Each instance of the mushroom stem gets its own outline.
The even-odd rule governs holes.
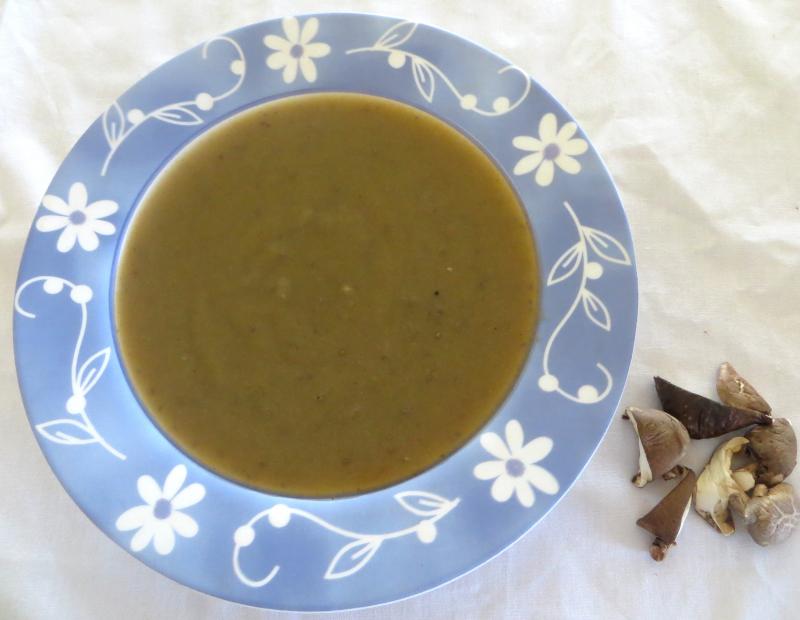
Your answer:
[[[758,466],[757,463],[751,463],[732,472],[732,477],[743,491],[748,492],[753,489],[756,483],[755,474]]]
[[[688,468],[682,465],[678,464],[671,469],[667,472],[662,475],[663,480],[667,481],[684,476]]]

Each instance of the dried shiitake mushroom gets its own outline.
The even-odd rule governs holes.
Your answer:
[[[780,483],[793,471],[797,461],[797,440],[791,424],[786,418],[778,418],[772,425],[754,428],[746,436],[749,441],[747,448],[748,452],[758,461],[757,476],[757,482],[771,486]]]
[[[766,546],[782,542],[789,537],[800,521],[800,511],[796,503],[792,487],[788,484],[782,483],[769,489],[761,483],[755,487],[752,497],[747,504],[744,513],[744,518],[748,525],[748,531],[755,542],[762,546]]]
[[[718,375],[717,390],[721,402],[732,407],[751,410],[771,415],[771,407],[747,380],[742,377],[733,367],[730,363],[726,362],[720,366]]]
[[[681,421],[686,427],[691,437],[696,439],[716,437],[755,424],[772,424],[772,417],[766,413],[727,406],[681,388],[660,377],[654,377],[655,385],[663,410]]]
[[[719,367],[717,390],[721,403],[683,389],[660,377],[654,377],[655,385],[663,410],[629,407],[622,418],[631,419],[639,444],[639,470],[632,480],[640,488],[659,476],[666,480],[683,475],[682,481],[648,513],[638,520],[636,524],[655,535],[650,551],[652,558],[660,562],[675,543],[693,499],[696,512],[713,527],[727,537],[735,531],[732,510],[744,518],[751,536],[759,545],[765,546],[785,540],[800,523],[800,505],[795,498],[792,487],[784,482],[797,464],[797,438],[790,422],[784,418],[773,419],[771,407],[752,385],[737,372],[730,363],[726,362]],[[699,476],[679,464],[686,454],[690,440],[715,437],[752,426],[746,435],[732,438],[719,445]],[[737,468],[733,470],[733,461],[736,454],[747,455],[737,459]]]
[[[657,561],[662,561],[671,547],[674,546],[690,508],[692,496],[696,480],[695,473],[690,469],[684,467],[684,476],[680,483],[669,493],[648,513],[637,521],[637,525],[656,536],[650,548],[650,556]]]
[[[733,455],[741,451],[749,441],[743,437],[735,437],[719,446],[697,480],[694,496],[695,509],[707,522],[724,535],[731,535],[735,529],[729,506],[731,501],[739,511],[747,504],[748,498],[745,492],[732,476],[731,465]]]
[[[665,412],[653,409],[642,409],[635,407],[628,407],[623,417],[631,421],[639,443],[639,470],[632,480],[637,487],[643,487],[656,477],[673,478],[680,470],[675,467],[685,455],[690,441],[689,436],[684,426],[676,419]]]

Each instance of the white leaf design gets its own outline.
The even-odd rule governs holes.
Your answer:
[[[405,66],[407,59],[411,59],[412,71],[417,88],[426,101],[431,102],[434,94],[436,76],[441,79],[442,88],[450,91],[456,98],[464,110],[468,110],[475,114],[488,117],[501,116],[517,108],[527,97],[530,91],[532,82],[525,72],[511,64],[498,69],[497,74],[502,75],[507,73],[515,75],[520,82],[521,93],[514,99],[504,95],[494,97],[491,108],[484,108],[479,105],[477,95],[460,91],[442,69],[430,60],[403,48],[403,44],[409,41],[416,31],[417,24],[408,21],[393,24],[371,47],[360,47],[347,50],[345,54],[366,53],[374,52],[388,55],[388,64],[395,70]]]
[[[404,43],[409,40],[415,31],[417,24],[412,22],[405,21],[397,24],[388,29],[375,43],[375,47],[384,48],[394,48]]]
[[[188,126],[202,124],[203,120],[199,115],[189,108],[183,105],[175,105],[164,107],[152,112],[152,116],[157,119],[171,124]]]
[[[131,109],[128,113],[128,121],[126,125],[122,110],[116,105],[104,114],[103,125],[109,148],[100,168],[100,175],[105,176],[112,161],[119,149],[130,136],[141,127],[149,124],[148,120],[154,118],[166,123],[177,125],[197,125],[205,122],[190,106],[199,107],[195,100],[187,100],[168,104],[149,112],[139,109]],[[235,58],[228,62],[229,73],[237,78],[230,88],[217,94],[207,93],[211,98],[212,105],[231,96],[239,90],[244,81],[246,70],[246,60],[243,50],[237,41],[227,36],[219,36],[207,41],[198,49],[203,60],[210,58],[211,50],[222,46],[213,45],[217,42],[223,42],[231,47],[235,53]]]
[[[324,578],[329,580],[342,578],[349,576],[358,571],[368,562],[381,546],[382,540],[379,538],[360,538],[342,547],[332,560],[325,574]]]
[[[449,511],[450,505],[449,501],[433,493],[425,492],[410,491],[396,494],[395,499],[408,511],[414,514],[424,517],[432,517]]]
[[[82,423],[75,420],[67,419],[58,419],[35,425],[36,429],[46,438],[53,442],[68,445],[78,445],[96,443],[97,439],[91,431]]]
[[[547,280],[547,286],[556,284],[570,277],[577,270],[582,258],[582,247],[579,241],[560,256],[552,267]]]
[[[622,244],[609,234],[599,230],[589,227],[583,227],[584,232],[591,247],[600,257],[610,262],[625,265],[631,265],[631,260],[629,254]]]
[[[412,70],[415,83],[420,93],[429,103],[432,102],[435,88],[435,78],[432,70],[429,64],[425,61],[418,59],[414,59],[412,63]]]
[[[33,285],[40,285],[48,295],[57,295],[67,286],[70,290],[70,297],[73,302],[82,306],[81,321],[73,351],[69,378],[72,393],[66,401],[65,408],[74,417],[66,419],[62,418],[36,424],[35,429],[47,440],[64,445],[73,445],[98,444],[113,456],[126,461],[126,456],[109,444],[95,428],[86,411],[85,393],[93,388],[106,369],[110,356],[110,347],[103,348],[89,357],[76,369],[77,363],[83,356],[81,351],[87,329],[88,317],[87,304],[92,295],[92,289],[86,285],[74,283],[61,277],[49,275],[41,275],[29,279],[20,285],[14,298],[15,309],[24,317],[35,318],[35,314],[25,310],[21,304],[20,299],[25,290]]]
[[[125,128],[125,118],[122,110],[118,103],[114,102],[111,107],[106,110],[102,117],[102,122],[104,134],[108,144],[112,147],[116,146],[120,140]]]
[[[92,389],[102,375],[106,368],[110,357],[110,347],[106,347],[89,357],[81,366],[77,374],[77,383],[84,395]]]
[[[584,309],[588,317],[596,324],[607,331],[611,330],[611,318],[607,308],[600,298],[587,289],[583,289],[581,293],[582,301]]]
[[[438,530],[436,523],[460,504],[461,498],[447,499],[432,493],[421,491],[408,491],[396,494],[395,498],[402,507],[413,514],[425,517],[412,526],[383,533],[360,533],[337,526],[314,514],[301,509],[282,505],[273,505],[261,511],[238,528],[234,534],[233,563],[234,571],[241,582],[250,587],[262,587],[271,581],[281,568],[275,563],[265,577],[251,578],[242,569],[240,558],[241,551],[252,544],[256,536],[253,525],[262,520],[266,520],[275,528],[283,528],[291,519],[302,518],[332,533],[345,538],[349,541],[333,556],[323,578],[329,580],[345,578],[361,570],[382,546],[383,542],[413,536],[423,543],[432,543],[436,538]]]

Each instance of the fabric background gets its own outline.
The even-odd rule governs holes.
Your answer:
[[[126,88],[170,57],[214,35],[262,19],[315,11],[348,10],[396,15],[446,28],[498,52],[530,73],[566,105],[596,145],[618,185],[632,225],[638,260],[641,298],[636,352],[623,404],[656,405],[650,376],[657,373],[711,396],[717,363],[729,359],[759,388],[776,410],[800,427],[800,173],[800,4],[797,0],[567,1],[350,0],[326,1],[0,0],[0,299],[0,586],[1,619],[190,618],[244,619],[290,617],[234,605],[186,589],[153,572],[106,539],[67,497],[39,452],[23,412],[12,361],[11,303],[19,257],[36,207],[61,160],[87,126]],[[539,526],[509,551],[461,579],[431,593],[385,607],[342,614],[342,618],[778,618],[799,617],[800,534],[780,547],[760,549],[743,530],[723,539],[693,513],[688,517],[680,542],[662,565],[648,557],[649,536],[634,524],[671,487],[659,482],[639,491],[628,481],[638,465],[634,437],[628,423],[616,419],[598,452],[570,493]],[[701,468],[717,441],[696,442],[689,464]]]

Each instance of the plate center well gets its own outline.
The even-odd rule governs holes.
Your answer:
[[[538,314],[538,272],[533,241],[522,207],[504,176],[485,153],[457,130],[424,111],[392,100],[354,93],[318,93],[285,98],[257,106],[227,119],[190,144],[160,173],[141,201],[126,233],[117,272],[114,313],[121,356],[134,390],[158,426],[183,451],[231,480],[279,494],[317,498],[355,494],[397,483],[431,467],[471,438],[497,409],[515,381],[529,352]]]

